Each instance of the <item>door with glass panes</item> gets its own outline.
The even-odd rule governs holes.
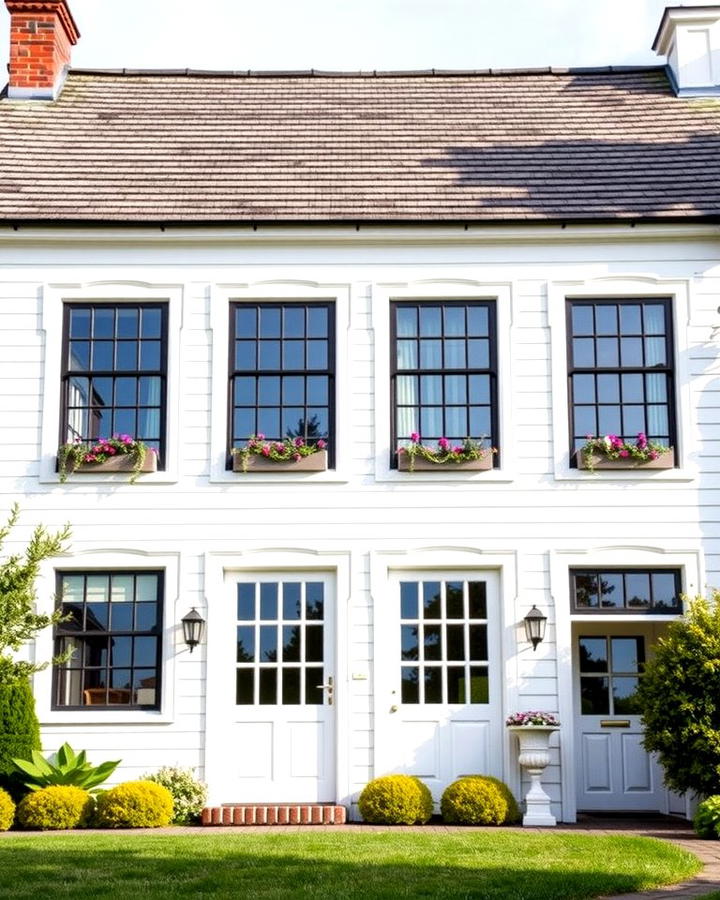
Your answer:
[[[226,706],[229,716],[226,732],[227,802],[331,802],[335,801],[333,624],[335,600],[333,577],[315,572],[306,574],[236,573],[227,576],[228,601],[231,607],[233,627],[228,629],[225,651],[234,661],[232,680],[227,685]]]
[[[663,811],[667,802],[667,793],[662,780],[662,772],[655,758],[643,748],[641,717],[636,694],[649,648],[655,640],[659,626],[641,623],[614,627],[606,623],[576,623],[574,629],[577,783],[577,809],[583,811]]]
[[[391,575],[387,598],[375,606],[376,733],[375,738],[375,774],[400,772],[418,776],[429,786],[437,803],[445,787],[463,774],[489,774],[502,777],[501,687],[500,678],[499,578],[496,573],[403,572]]]

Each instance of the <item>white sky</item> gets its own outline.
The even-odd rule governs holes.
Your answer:
[[[73,52],[73,66],[92,68],[316,69],[343,70],[515,67],[632,64],[654,64],[661,61],[650,49],[665,5],[705,5],[699,0],[577,0],[69,0],[82,37]],[[9,15],[2,3],[0,13],[0,83],[5,83]]]

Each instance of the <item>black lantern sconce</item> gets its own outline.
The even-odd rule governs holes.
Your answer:
[[[547,618],[534,604],[532,608],[524,618],[524,624],[527,641],[532,643],[534,652],[539,644],[544,639],[546,627]]]
[[[205,621],[193,606],[189,613],[181,619],[183,629],[184,641],[192,654],[194,648],[201,642],[204,633],[205,625]]]

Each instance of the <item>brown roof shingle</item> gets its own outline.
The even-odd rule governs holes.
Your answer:
[[[662,68],[526,72],[325,75],[71,72],[56,103],[0,100],[0,219],[129,222],[487,222],[720,217],[720,101],[678,99],[673,93]]]

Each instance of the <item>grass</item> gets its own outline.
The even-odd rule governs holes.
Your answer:
[[[702,866],[693,855],[664,842],[638,837],[490,831],[424,832],[420,829],[410,832],[331,832],[277,833],[213,831],[206,834],[159,835],[114,833],[8,835],[0,840],[0,896],[4,898],[127,898],[209,897],[294,898],[328,897],[354,900],[378,898],[481,898],[485,900],[571,900],[646,889],[692,877]]]

